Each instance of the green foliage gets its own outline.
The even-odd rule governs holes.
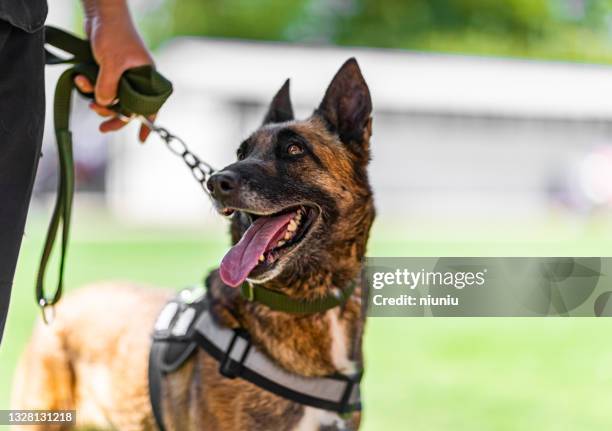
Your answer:
[[[275,0],[261,0],[257,1],[241,0],[166,0],[159,9],[150,11],[143,21],[148,39],[154,44],[158,43],[169,37],[176,36],[205,36],[225,38],[233,38],[267,40],[286,40],[285,32],[289,24],[300,19],[300,15],[308,0],[285,1]]]
[[[270,0],[167,0],[160,8],[147,14],[143,20],[149,40],[155,44],[175,35],[197,35],[213,37],[290,41],[405,49],[597,62],[612,62],[612,0],[325,0],[296,0],[292,1]]]
[[[173,11],[176,20],[175,31],[179,34],[197,34],[205,29],[208,34],[221,37],[274,40],[283,39],[284,31],[289,23],[297,19],[306,1],[283,2],[276,0],[263,0],[259,1],[243,0],[224,0],[190,1],[177,0]]]
[[[344,45],[357,45],[491,55],[497,55],[585,61],[612,61],[612,51],[609,47],[610,14],[612,10],[612,2],[595,0],[413,0],[409,2],[398,0],[359,0],[356,13],[340,20],[335,42]]]

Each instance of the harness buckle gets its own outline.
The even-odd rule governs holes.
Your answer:
[[[226,351],[220,361],[219,368],[219,373],[227,378],[233,379],[239,376],[242,371],[244,362],[250,350],[251,346],[250,336],[245,330],[238,329],[234,330],[234,334]],[[243,350],[239,360],[232,359],[232,352],[237,344],[243,345]],[[243,342],[238,341],[243,339]]]

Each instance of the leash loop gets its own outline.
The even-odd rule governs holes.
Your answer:
[[[57,195],[39,266],[36,285],[36,295],[45,323],[50,323],[54,317],[53,305],[57,303],[62,295],[65,261],[69,235],[75,179],[74,162],[72,152],[72,139],[70,131],[70,116],[72,91],[77,88],[73,81],[76,75],[85,75],[94,86],[97,79],[99,68],[93,56],[89,42],[57,28],[45,26],[45,44],[73,56],[68,58],[60,57],[46,49],[46,64],[71,64],[72,66],[63,72],[57,83],[54,100],[54,122],[59,162],[59,178]],[[173,91],[172,84],[152,66],[144,65],[125,71],[118,82],[118,100],[111,108],[117,113],[117,117],[126,122],[136,118],[161,138],[172,153],[182,158],[204,191],[209,194],[206,184],[208,177],[214,173],[214,169],[190,151],[185,142],[164,128],[146,118],[158,112]],[[61,227],[60,259],[58,277],[55,291],[52,296],[45,293],[45,276],[48,263]],[[85,97],[93,99],[93,94],[80,93]]]
[[[45,323],[50,323],[54,317],[54,306],[62,296],[64,270],[69,236],[75,180],[75,174],[70,127],[70,117],[72,92],[76,87],[73,80],[75,76],[81,74],[86,76],[94,85],[97,79],[99,68],[92,54],[89,41],[81,39],[60,29],[47,26],[45,30],[45,44],[73,56],[68,58],[62,58],[45,49],[45,60],[47,64],[70,64],[71,66],[62,73],[56,85],[53,107],[55,132],[59,164],[59,175],[58,188],[54,207],[47,233],[37,275],[35,291],[38,305],[41,309]],[[156,113],[165,102],[172,92],[172,83],[149,65],[126,70],[118,82],[118,103],[113,108],[118,112],[129,116],[136,115],[145,117]],[[57,239],[60,239],[60,261],[56,288],[52,295],[48,295],[45,288],[45,278],[49,261]],[[82,94],[91,99],[93,94]]]

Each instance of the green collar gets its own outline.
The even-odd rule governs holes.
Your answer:
[[[240,288],[242,296],[249,301],[261,303],[276,311],[281,311],[291,313],[315,313],[325,311],[343,304],[349,299],[355,289],[357,283],[352,281],[346,289],[340,290],[334,290],[335,294],[331,294],[325,297],[313,300],[294,299],[282,293],[256,285],[254,286],[245,281]]]

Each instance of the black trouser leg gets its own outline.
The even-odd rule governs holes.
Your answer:
[[[9,305],[12,282],[22,237],[41,145],[45,113],[43,31],[28,34],[0,20],[0,341],[1,341]]]

